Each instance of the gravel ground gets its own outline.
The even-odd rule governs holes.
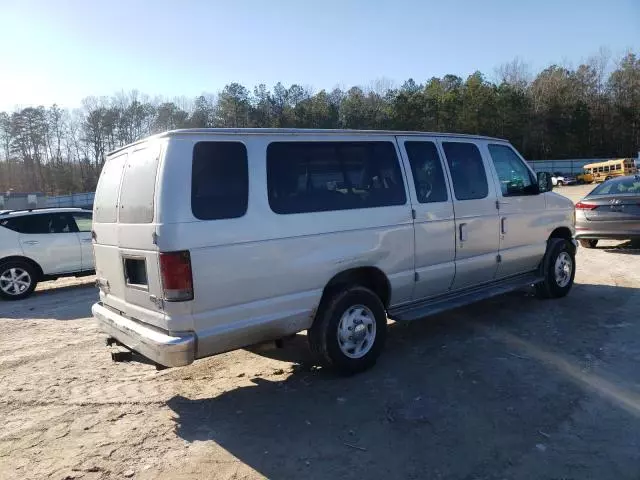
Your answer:
[[[158,371],[145,363],[112,363],[90,315],[90,305],[97,297],[90,278],[45,283],[33,297],[18,303],[0,302],[0,419],[0,479],[211,478],[287,478],[554,479],[640,479],[640,253],[623,244],[608,241],[596,250],[579,249],[576,285],[567,299],[541,302],[529,292],[518,292],[418,322],[391,325],[387,349],[374,369],[352,378],[337,378],[310,365],[303,334],[281,349],[265,346],[223,354],[183,368]],[[566,187],[560,191],[577,201],[588,188]]]

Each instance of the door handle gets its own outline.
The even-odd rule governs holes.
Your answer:
[[[92,239],[91,238],[87,239],[86,238],[81,240],[83,241],[81,242],[86,243],[92,243]]]
[[[34,240],[26,240],[28,241],[24,241],[21,243],[28,245],[35,245],[39,243],[38,241]]]
[[[467,240],[468,236],[467,228],[467,224],[462,222],[459,226],[459,236],[460,242],[463,242]]]
[[[502,234],[506,234],[507,232],[507,219],[506,217],[502,217],[501,220],[501,232]]]

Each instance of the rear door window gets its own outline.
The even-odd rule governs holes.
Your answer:
[[[451,174],[456,200],[469,200],[486,198],[488,195],[488,184],[485,170],[480,152],[475,144],[466,142],[443,142],[442,144]]]
[[[124,170],[120,198],[120,204],[119,223],[126,223],[135,224],[153,222],[153,212],[156,177],[159,162],[160,150],[158,144],[152,144],[137,149],[129,154]]]
[[[267,149],[267,181],[269,204],[274,212],[280,214],[289,214],[378,207],[406,204],[405,188],[394,144],[388,141],[370,142],[346,142],[272,142]]]
[[[216,220],[242,217],[247,212],[249,188],[247,150],[244,144],[239,142],[219,142],[207,141],[196,143],[194,147],[192,165],[191,204],[193,215],[197,218],[203,220]]]

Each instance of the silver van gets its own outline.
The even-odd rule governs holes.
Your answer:
[[[256,129],[195,129],[166,132],[110,153],[100,177],[95,199],[92,235],[100,300],[91,309],[110,341],[137,352],[161,366],[183,366],[201,358],[268,340],[281,339],[306,329],[310,345],[322,364],[347,374],[373,366],[384,345],[388,319],[409,321],[532,284],[543,298],[563,297],[570,291],[575,274],[574,209],[571,201],[551,191],[551,174],[534,172],[506,140],[458,134],[368,131]]]

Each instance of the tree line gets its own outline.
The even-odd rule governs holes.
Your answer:
[[[172,129],[196,127],[274,127],[380,129],[459,132],[494,136],[509,139],[526,158],[545,159],[622,157],[634,156],[640,148],[640,58],[634,53],[628,53],[618,60],[614,69],[608,69],[609,57],[603,52],[574,69],[553,64],[532,77],[525,64],[517,59],[497,69],[495,82],[478,71],[464,79],[455,75],[431,78],[422,84],[410,79],[397,88],[386,81],[378,81],[366,88],[357,86],[314,92],[309,88],[294,84],[288,87],[278,83],[271,89],[262,83],[251,90],[238,83],[227,84],[217,95],[204,94],[194,99],[180,98],[175,99],[151,98],[134,90],[109,97],[91,97],[83,99],[81,108],[70,110],[54,105],[22,108],[11,112],[0,112],[0,191],[39,192],[54,194],[93,190],[108,151],[148,135]]]

